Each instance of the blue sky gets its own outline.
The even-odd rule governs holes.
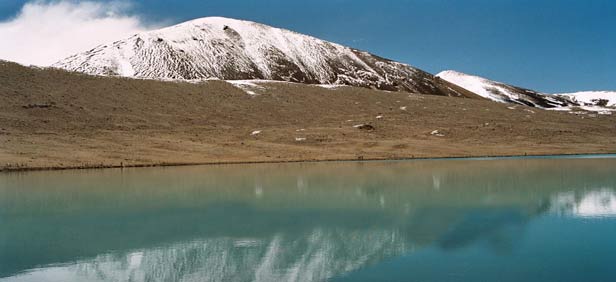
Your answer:
[[[170,24],[204,16],[221,16],[246,19],[293,30],[368,51],[381,56],[410,64],[433,73],[448,69],[452,69],[546,92],[566,92],[584,90],[616,90],[616,1],[608,0],[395,0],[388,1],[346,0],[292,1],[274,0],[193,0],[179,1],[157,0],[133,0],[131,8],[125,12],[138,16],[149,24]],[[26,1],[22,0],[0,1],[0,21],[8,20],[16,15]]]

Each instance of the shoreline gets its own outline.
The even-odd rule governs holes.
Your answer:
[[[593,156],[612,156],[616,159],[616,152],[611,153],[574,153],[552,154],[531,154],[520,155],[516,154],[504,155],[477,155],[461,156],[431,157],[382,158],[355,158],[319,159],[293,160],[235,161],[231,161],[183,163],[175,163],[171,162],[167,163],[135,164],[123,165],[107,165],[103,164],[97,165],[69,166],[30,167],[18,167],[0,168],[0,173],[30,172],[39,171],[85,170],[108,169],[139,168],[181,167],[184,166],[209,166],[232,165],[267,164],[315,163],[342,162],[361,162],[384,161],[405,161],[428,160],[489,160],[508,159],[527,158],[531,159],[542,158],[549,158],[568,157],[573,158],[577,157],[581,158]]]

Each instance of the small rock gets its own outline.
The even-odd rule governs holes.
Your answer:
[[[444,137],[445,135],[439,132],[439,130],[435,130],[430,133],[430,134],[434,136],[440,137]]]
[[[256,130],[252,132],[251,135],[252,136],[258,135],[263,131],[259,130]]]
[[[50,108],[54,106],[51,104],[29,104],[27,105],[22,106],[22,108],[27,109],[42,108],[40,109]]]
[[[353,127],[360,129],[360,130],[364,130],[371,131],[375,129],[374,126],[367,124],[358,124],[360,125],[356,125]]]

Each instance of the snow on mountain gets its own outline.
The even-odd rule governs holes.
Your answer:
[[[53,65],[58,68],[97,75],[114,75],[139,78],[162,79],[199,79],[216,78],[228,80],[238,80],[261,79],[317,84],[349,85],[389,90],[399,90],[427,94],[454,96],[464,96],[465,94],[446,86],[440,85],[433,75],[405,64],[381,58],[372,54],[298,33],[253,22],[217,17],[209,17],[190,21],[166,28],[137,34],[129,38],[100,46],[86,52],[74,55]]]
[[[546,109],[559,110],[570,110],[573,108],[578,108],[589,111],[597,111],[616,110],[616,92],[599,91],[591,92],[583,92],[559,94],[547,94],[494,81],[484,78],[453,71],[445,71],[435,75],[440,78],[477,94],[488,99],[504,103],[513,103]]]

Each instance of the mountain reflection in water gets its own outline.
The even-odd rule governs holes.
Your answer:
[[[505,256],[521,246],[529,224],[541,217],[608,219],[616,215],[616,159],[520,159],[479,161],[473,160],[253,165],[21,173],[0,175],[0,281],[322,281],[344,277],[402,256],[409,256],[428,247],[452,253],[480,244],[492,253]]]

